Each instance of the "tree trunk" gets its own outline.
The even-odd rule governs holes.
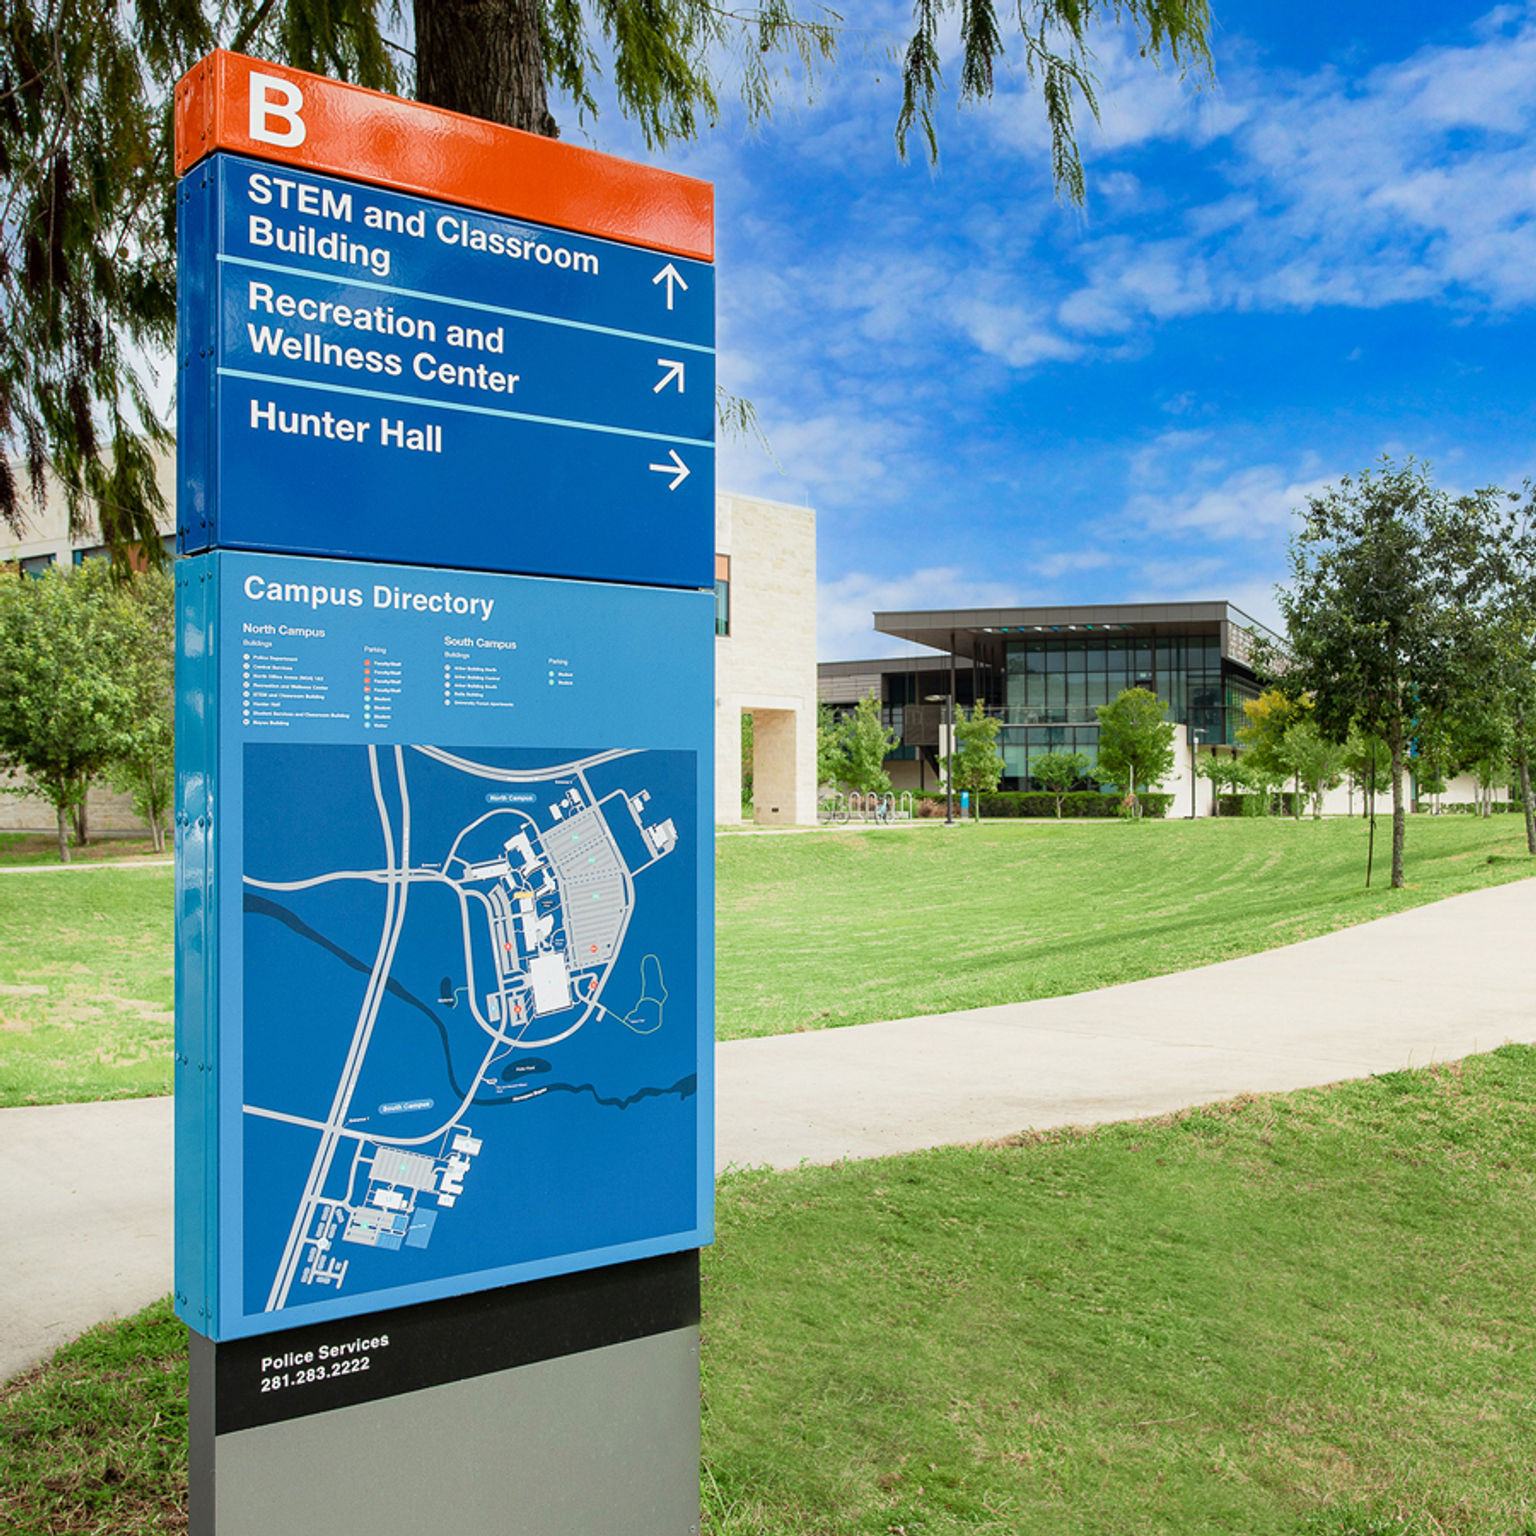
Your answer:
[[[1404,885],[1403,860],[1406,826],[1406,810],[1403,793],[1403,723],[1400,716],[1396,716],[1389,722],[1389,744],[1391,757],[1393,816],[1391,887],[1399,890]]]
[[[560,134],[547,106],[538,0],[414,0],[417,59],[417,97],[421,102],[553,138]]]
[[[78,845],[84,848],[88,842],[88,779],[82,777],[79,789],[79,796],[75,809],[75,825]]]
[[[56,808],[57,838],[61,863],[66,864],[70,862],[70,856],[68,838],[68,811],[66,805],[61,802]]]
[[[1517,705],[1515,713],[1517,734],[1517,758],[1528,849],[1529,854],[1536,855],[1536,809],[1532,803],[1530,765],[1525,733],[1524,710],[1522,705]]]
[[[1374,852],[1374,840],[1376,827],[1375,814],[1375,802],[1377,775],[1376,754],[1376,745],[1373,739],[1371,757],[1370,780],[1368,792],[1367,813],[1369,821],[1367,871],[1365,884],[1368,890],[1371,882]]]

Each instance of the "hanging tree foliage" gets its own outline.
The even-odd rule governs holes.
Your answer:
[[[154,450],[170,440],[153,407],[152,364],[168,367],[174,344],[174,224],[170,98],[175,79],[213,46],[232,48],[548,136],[559,134],[549,97],[566,100],[580,124],[597,118],[601,83],[652,149],[690,140],[719,121],[724,98],[734,86],[750,121],[762,120],[785,89],[810,93],[848,41],[839,12],[777,0],[741,5],[698,0],[413,0],[409,31],[402,0],[122,0],[0,0],[0,174],[5,182],[0,258],[0,522],[19,533],[50,469],[63,490],[76,537],[94,521],[115,553],[137,544],[156,556],[162,499],[154,480]],[[1080,202],[1085,191],[1073,113],[1097,113],[1091,41],[1103,27],[1128,26],[1143,57],[1203,77],[1210,69],[1207,0],[1021,0],[1003,9],[990,0],[914,0],[910,34],[890,40],[903,90],[894,133],[903,157],[914,132],[937,159],[936,109],[943,88],[940,31],[953,19],[958,37],[958,101],[977,104],[992,95],[998,68],[1021,67],[1038,88],[1050,132],[1052,176],[1059,195]],[[750,407],[727,397],[722,414],[752,430]],[[5,458],[23,465],[20,485]]]

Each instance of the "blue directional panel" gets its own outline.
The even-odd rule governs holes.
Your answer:
[[[220,153],[184,177],[178,195],[181,250],[180,527],[183,549],[236,548],[701,588],[713,585],[714,297],[711,265]]]
[[[185,1320],[212,1339],[233,1338],[699,1246],[711,1239],[712,978],[706,921],[711,910],[712,596],[706,593],[222,551],[179,562],[179,686],[178,1305]]]

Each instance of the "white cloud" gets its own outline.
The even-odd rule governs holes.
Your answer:
[[[882,483],[905,446],[904,436],[896,424],[847,409],[833,409],[796,419],[772,402],[756,401],[760,419],[778,468],[756,442],[731,437],[720,442],[718,482],[723,490],[757,493],[774,499],[811,504],[856,502],[880,496]]]
[[[1516,32],[1486,31],[1466,45],[1434,47],[1353,81],[1330,69],[1287,85],[1266,75],[1237,73],[1219,130],[1231,141],[1221,169],[1232,191],[1186,210],[1182,231],[1153,243],[1113,236],[1089,242],[1081,251],[1088,280],[1059,304],[1060,322],[1083,337],[1119,335],[1144,322],[1221,309],[1306,310],[1327,304],[1369,308],[1419,300],[1460,301],[1469,296],[1500,309],[1536,301],[1536,180],[1529,143],[1536,123],[1536,22],[1527,20]]]
[[[1219,540],[1262,540],[1290,530],[1296,512],[1305,506],[1307,495],[1320,493],[1335,477],[1315,477],[1300,481],[1274,464],[1260,464],[1233,471],[1219,483],[1204,489],[1161,494],[1141,493],[1127,503],[1127,514],[1150,531],[1198,533]]]
[[[898,576],[880,576],[856,570],[818,586],[818,652],[823,660],[857,659],[908,654],[913,648],[890,636],[879,635],[871,627],[874,612],[951,608],[981,608],[1013,605],[1019,601],[1016,589],[1006,584],[974,578],[958,566],[921,568]]]
[[[1199,89],[1172,68],[1158,68],[1152,60],[1141,56],[1127,28],[1095,38],[1090,71],[1096,82],[1099,122],[1080,98],[1072,102],[1084,159],[1157,140],[1177,139],[1200,144],[1232,129],[1247,110],[1226,100],[1217,90]],[[1050,133],[1039,86],[1021,69],[1000,81],[994,100],[982,109],[998,146],[1024,152],[1032,158],[1043,158],[1049,151]]]
[[[1024,303],[1001,303],[973,296],[956,298],[949,311],[959,328],[981,352],[998,358],[1013,368],[1029,368],[1041,362],[1071,360],[1084,350],[1079,343],[1056,330],[1038,307]]]
[[[1116,556],[1097,548],[1084,550],[1057,552],[1032,559],[1028,563],[1032,573],[1045,581],[1055,581],[1066,575],[1104,569],[1116,564]]]

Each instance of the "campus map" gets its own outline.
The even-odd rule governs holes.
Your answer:
[[[253,1313],[599,1249],[694,1225],[697,1086],[697,960],[692,916],[697,853],[678,830],[696,825],[692,753],[257,743],[245,746],[243,1117],[245,1307]]]

